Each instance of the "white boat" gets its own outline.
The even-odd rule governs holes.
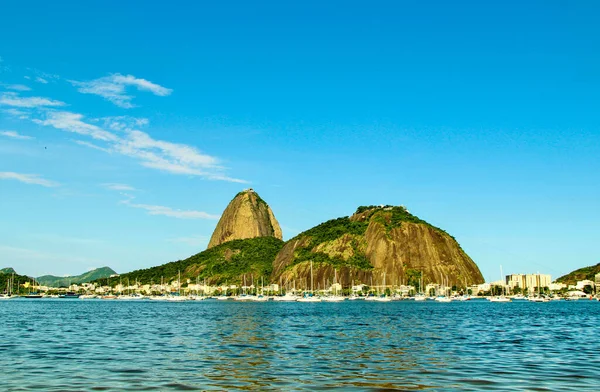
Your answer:
[[[452,298],[444,296],[439,296],[435,298],[436,303],[437,302],[441,302],[443,303],[452,302]]]
[[[174,296],[167,296],[165,300],[169,302],[182,302],[187,301],[189,300],[187,296],[178,296],[172,295]]]
[[[304,296],[297,299],[296,302],[322,302],[322,300],[321,298],[316,296],[312,296],[308,295],[309,296]]]
[[[299,297],[295,295],[287,293],[285,295],[281,296],[274,296],[273,299],[274,301],[281,302],[295,302]]]
[[[497,296],[495,297],[490,297],[489,296],[488,301],[493,302],[511,302],[511,299],[507,297],[501,296]]]
[[[341,296],[335,295],[331,295],[333,296],[326,296],[322,298],[322,301],[327,302],[340,302],[345,301],[346,298]]]
[[[321,298],[313,295],[314,291],[313,272],[313,262],[311,261],[310,265],[311,285],[311,289],[310,293],[306,293],[301,297],[296,300],[298,302],[321,302],[322,300]]]
[[[420,293],[418,294],[413,297],[415,301],[425,301],[427,297],[422,293]]]
[[[231,298],[232,297],[224,296],[226,295],[223,295],[215,297],[217,300],[227,300]]]

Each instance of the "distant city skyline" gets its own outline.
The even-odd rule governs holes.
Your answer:
[[[330,219],[352,214],[359,205],[404,205],[415,215],[451,233],[480,268],[487,283],[501,279],[500,264],[505,274],[544,273],[556,278],[575,269],[600,262],[596,244],[600,235],[600,123],[599,108],[600,30],[596,20],[600,3],[543,1],[452,4],[447,2],[331,2],[187,3],[186,10],[145,2],[64,2],[21,1],[4,4],[0,22],[0,140],[0,268],[11,267],[23,275],[76,275],[106,265],[121,273],[186,258],[205,249],[222,211],[237,192],[252,186],[271,207],[286,239]]]

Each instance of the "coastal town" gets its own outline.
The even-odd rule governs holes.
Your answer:
[[[240,285],[231,284],[211,285],[204,281],[178,278],[168,281],[146,284],[124,281],[116,274],[107,278],[105,284],[94,282],[83,283],[60,287],[45,286],[32,279],[23,283],[8,278],[6,287],[0,295],[0,299],[28,298],[26,299],[61,298],[135,300],[155,300],[178,301],[211,299],[249,301],[300,301],[308,297],[313,302],[333,302],[347,300],[373,300],[378,301],[407,300],[432,300],[440,302],[462,301],[484,299],[494,302],[507,302],[521,300],[530,300],[540,302],[555,300],[572,300],[589,299],[600,300],[600,273],[596,274],[594,280],[581,280],[569,285],[552,281],[551,274],[536,274],[509,274],[502,280],[465,287],[456,286],[452,287],[437,283],[429,283],[421,287],[412,285],[394,284],[369,285],[360,283],[345,287],[338,283],[318,285],[312,290],[297,289],[289,284],[258,284],[254,282]]]

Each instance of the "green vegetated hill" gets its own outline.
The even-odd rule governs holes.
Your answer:
[[[16,293],[19,289],[21,284],[32,281],[32,278],[28,276],[17,274],[13,268],[4,268],[0,270],[0,293],[6,292],[7,286],[7,281],[10,279],[14,279],[14,285],[13,289]]]
[[[569,285],[574,285],[577,281],[586,280],[590,280],[594,281],[596,274],[600,273],[600,263],[592,266],[585,267],[578,269],[558,278],[556,281],[562,283]]]
[[[61,277],[50,275],[41,276],[35,279],[42,285],[52,287],[67,287],[71,284],[79,284],[106,278],[117,273],[109,267],[101,267],[76,276]]]
[[[273,269],[272,280],[285,284],[291,282],[298,287],[307,287],[310,283],[310,265],[312,261],[314,287],[330,285],[334,279],[346,287],[350,282],[378,285],[396,285],[401,283],[417,285],[422,273],[424,283],[447,283],[451,285],[460,285],[482,283],[483,278],[477,266],[462,249],[453,237],[444,231],[409,213],[407,209],[401,206],[364,206],[358,208],[354,215],[328,221],[304,232],[287,241],[275,259]]]
[[[247,239],[229,241],[211,248],[185,259],[146,269],[137,270],[121,275],[119,279],[113,280],[110,285],[114,285],[120,281],[124,283],[128,280],[131,283],[137,281],[143,284],[153,283],[168,282],[178,278],[179,270],[181,274],[182,284],[189,278],[194,283],[198,277],[202,283],[206,278],[207,284],[221,284],[227,282],[232,285],[242,283],[245,275],[249,285],[253,276],[255,280],[263,277],[266,283],[272,272],[273,261],[283,245],[283,241],[274,237],[259,237]]]

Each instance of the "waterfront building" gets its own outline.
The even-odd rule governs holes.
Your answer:
[[[593,290],[595,286],[595,282],[591,280],[580,280],[582,281],[577,281],[575,288],[577,290],[583,291],[584,287],[587,286],[593,287],[592,288]]]
[[[536,274],[512,274],[506,276],[506,284],[512,289],[517,288],[526,289],[531,292],[538,289],[538,286],[541,290],[545,287],[550,287],[551,283],[551,275],[547,274],[542,274],[538,273]]]
[[[567,285],[563,283],[552,282],[549,286],[550,291],[559,291],[563,289],[563,288],[567,288]]]

